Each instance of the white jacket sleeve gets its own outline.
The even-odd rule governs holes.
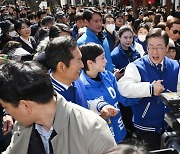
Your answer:
[[[180,69],[179,71],[178,78],[177,91],[178,96],[180,96]]]
[[[138,98],[149,97],[151,96],[150,89],[150,82],[141,82],[141,77],[137,68],[134,63],[131,63],[127,65],[124,76],[118,81],[118,89],[123,96],[125,97],[132,98]]]

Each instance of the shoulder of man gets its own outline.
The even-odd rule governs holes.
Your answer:
[[[23,154],[27,153],[28,148],[29,144],[29,142],[32,130],[32,126],[25,126],[20,123],[16,121],[13,128],[13,134],[12,136],[10,145],[7,147],[6,151],[1,154],[13,154],[17,153],[19,154]]]

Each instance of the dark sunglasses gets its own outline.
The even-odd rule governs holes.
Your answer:
[[[173,34],[175,34],[179,33],[180,35],[180,31],[177,30],[173,30]]]

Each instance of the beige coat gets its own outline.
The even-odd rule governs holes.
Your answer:
[[[67,102],[61,95],[57,95],[57,107],[53,125],[53,127],[57,134],[51,141],[53,148],[54,154],[100,154],[112,147],[116,145],[115,141],[108,127],[106,122],[100,117],[93,112],[77,105],[76,104]],[[11,143],[7,149],[3,154],[27,154],[28,146],[31,133],[33,127],[25,127],[16,122],[14,129],[14,133],[12,138]]]

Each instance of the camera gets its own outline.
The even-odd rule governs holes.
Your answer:
[[[160,151],[163,151],[167,154],[180,154],[180,96],[175,92],[164,92],[166,93],[162,93],[160,96],[161,99],[166,106],[170,107],[171,111],[171,112],[165,114],[164,120],[168,123],[167,124],[174,130],[171,132],[164,132],[161,138],[161,149],[165,149]]]

